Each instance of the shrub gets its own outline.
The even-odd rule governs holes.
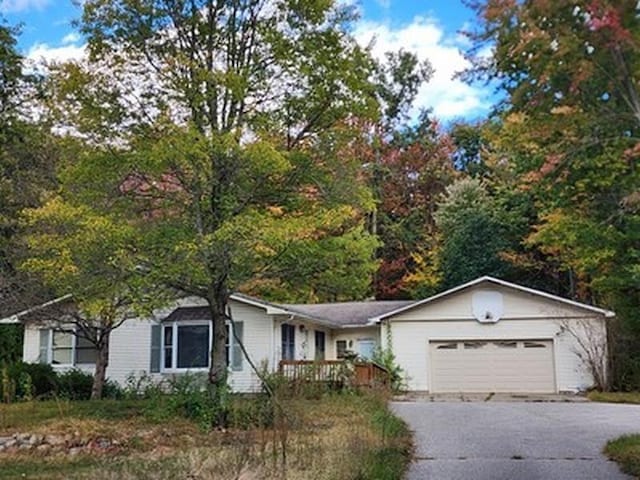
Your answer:
[[[406,389],[404,371],[396,362],[395,356],[390,348],[383,349],[379,347],[375,349],[372,361],[385,368],[389,374],[390,386],[393,391],[396,392]]]
[[[213,400],[213,396],[209,394],[206,376],[190,373],[185,373],[170,378],[162,386],[152,387],[151,383],[141,388],[148,400],[145,415],[152,420],[161,422],[175,416],[180,416],[195,421],[204,430],[210,429],[213,424],[217,423],[218,415],[227,408],[219,405]],[[133,395],[137,390],[138,384],[132,376],[131,383],[125,391],[127,395]],[[148,381],[144,381],[138,385],[143,385]]]
[[[72,400],[86,400],[90,399],[93,382],[93,376],[78,369],[69,370],[61,373],[55,371],[51,365],[46,364],[17,362],[9,366],[2,367],[0,374],[0,400],[6,403],[18,400],[29,401],[35,399],[46,399],[56,396],[60,396]],[[106,381],[103,390],[103,398],[117,399],[123,396],[122,390],[115,382]]]
[[[17,362],[5,368],[3,375],[3,380],[0,385],[2,389],[2,398],[6,401],[11,401],[15,399],[28,399],[36,397],[48,397],[55,393],[57,388],[57,376],[51,365],[32,363]]]
[[[93,376],[78,369],[71,369],[59,374],[58,379],[58,395],[71,400],[86,400],[90,399],[93,382]]]
[[[102,398],[109,399],[123,399],[124,397],[123,389],[119,385],[119,384],[115,382],[107,379],[103,387],[103,393]]]
[[[189,419],[196,421],[203,429],[209,429],[214,423],[219,413],[224,410],[223,405],[217,405],[209,393],[207,379],[205,375],[186,373],[187,374],[177,375],[169,380],[169,401],[170,411]],[[225,395],[220,396],[224,399]]]
[[[133,372],[127,375],[124,388],[122,390],[122,394],[124,398],[133,399],[149,399],[164,395],[167,391],[167,387],[165,381],[158,381],[146,372],[142,371],[139,376]]]
[[[62,397],[72,400],[90,400],[93,384],[93,375],[76,368],[58,374],[58,387],[57,394]],[[107,380],[103,387],[103,398],[117,399],[123,396],[121,388],[114,382]]]

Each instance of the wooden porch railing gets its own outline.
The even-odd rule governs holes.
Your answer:
[[[280,360],[279,365],[279,373],[290,381],[315,382],[320,382],[337,385],[346,384],[357,387],[364,387],[385,386],[389,384],[389,373],[384,367],[372,362],[353,362],[341,360],[325,360],[321,361],[305,360]]]

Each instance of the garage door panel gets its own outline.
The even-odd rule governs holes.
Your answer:
[[[555,384],[553,358],[553,342],[549,340],[532,341],[512,340],[485,340],[481,341],[465,341],[431,342],[429,348],[431,375],[431,391],[438,392],[555,392]]]

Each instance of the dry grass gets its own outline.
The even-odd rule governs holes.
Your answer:
[[[0,453],[0,478],[85,479],[97,480],[186,478],[204,480],[262,480],[286,478],[290,480],[389,479],[399,478],[407,462],[410,442],[406,426],[388,412],[384,398],[368,395],[327,395],[315,400],[292,399],[282,400],[283,414],[275,416],[273,427],[204,432],[191,422],[183,419],[172,418],[159,424],[152,422],[124,402],[122,407],[130,412],[126,416],[114,406],[110,406],[111,416],[100,416],[98,407],[88,411],[84,405],[74,405],[59,414],[45,402],[0,407],[0,436],[28,427],[31,433],[71,433],[89,437],[105,437],[117,441],[121,448],[98,454],[86,452],[73,456],[60,453],[40,457],[28,451],[11,454]],[[35,423],[22,416],[28,412],[40,420]]]
[[[592,401],[610,403],[640,404],[640,392],[603,392],[593,391],[588,394],[588,398]]]

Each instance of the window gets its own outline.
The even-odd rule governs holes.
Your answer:
[[[209,364],[209,357],[211,341],[211,321],[202,320],[204,321],[183,322],[185,323],[174,322],[164,325],[163,332],[163,368],[166,370],[177,370],[200,369],[208,368]]]
[[[342,359],[346,357],[347,347],[347,341],[345,340],[339,340],[337,341],[336,342],[336,356],[338,359]]]
[[[439,350],[451,350],[456,349],[458,348],[458,344],[455,342],[450,342],[452,343],[447,343],[439,345],[436,348]]]
[[[69,365],[73,364],[73,334],[66,332],[54,331],[52,332],[51,355],[51,363],[54,364]]]
[[[524,344],[524,348],[546,348],[546,345],[543,343],[532,341],[525,341]]]
[[[206,325],[178,325],[176,342],[177,348],[177,369],[207,368],[209,365],[210,327]]]
[[[371,339],[362,339],[358,341],[358,353],[360,357],[367,360],[371,360],[374,355],[376,344],[375,340]]]
[[[515,341],[497,341],[499,342],[494,342],[495,345],[500,348],[517,348],[517,342]]]
[[[76,337],[75,350],[75,364],[95,364],[97,357],[97,350],[93,344],[87,339],[83,337]]]
[[[191,320],[189,321],[176,321],[165,323],[161,325],[152,326],[152,342],[150,371],[155,372],[165,370],[178,370],[207,369],[210,364],[210,357],[213,334],[213,325],[211,321],[205,320]],[[229,324],[227,324],[227,340],[225,346],[225,353],[228,367],[235,371],[243,370],[243,354],[239,342],[236,341]],[[236,334],[241,342],[243,335],[243,322],[235,322]],[[162,332],[154,335],[154,329]]]
[[[281,342],[282,360],[293,360],[295,357],[295,325],[283,324],[281,326]]]
[[[39,361],[42,363],[69,366],[85,364],[95,364],[97,356],[97,351],[94,344],[84,337],[77,336],[70,331],[60,331],[52,329],[42,329],[40,332],[40,352]]]
[[[315,360],[320,361],[325,360],[325,332],[319,331],[315,331]]]

